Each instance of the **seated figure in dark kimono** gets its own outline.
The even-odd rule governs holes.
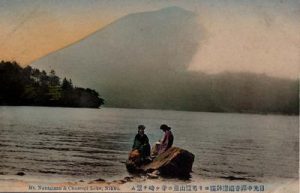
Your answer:
[[[138,133],[136,134],[132,148],[132,151],[138,150],[138,151],[140,154],[140,161],[142,162],[147,161],[150,155],[150,147],[149,140],[146,134],[144,133],[145,127],[144,125],[139,125],[138,128]]]

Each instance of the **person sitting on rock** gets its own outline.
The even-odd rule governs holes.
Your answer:
[[[158,154],[161,154],[168,150],[173,145],[174,137],[171,131],[171,128],[165,124],[164,124],[160,126],[160,128],[164,133],[164,135],[161,141],[160,140],[160,144],[158,148]]]
[[[136,134],[132,148],[132,151],[137,150],[140,154],[140,161],[142,162],[147,161],[148,158],[149,160],[150,152],[150,147],[149,140],[146,134],[144,133],[145,127],[144,125],[139,125],[138,128],[138,133]]]

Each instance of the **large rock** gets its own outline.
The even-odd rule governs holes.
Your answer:
[[[159,174],[163,176],[174,177],[189,177],[192,170],[192,166],[194,161],[194,155],[186,150],[176,147],[172,147],[165,152],[159,155],[150,163],[138,166],[129,160],[127,161],[126,165],[129,172],[141,172],[150,173],[155,171],[159,171]]]

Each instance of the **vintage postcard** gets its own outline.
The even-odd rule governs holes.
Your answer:
[[[72,0],[0,0],[0,192],[125,192],[129,193],[148,192],[158,193],[189,192],[203,193],[216,192],[230,192],[299,193],[299,75],[300,53],[300,0]]]

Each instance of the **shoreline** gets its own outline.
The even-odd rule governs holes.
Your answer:
[[[60,182],[54,182],[53,179],[49,179],[48,182],[44,179],[44,180],[22,177],[15,179],[11,178],[7,179],[0,179],[0,192],[213,192],[212,190],[218,186],[224,189],[224,190],[218,192],[226,192],[224,188],[236,187],[238,186],[242,188],[242,186],[251,187],[251,190],[243,191],[239,190],[234,192],[253,192],[276,193],[299,193],[299,179],[276,179],[259,182],[251,182],[243,180],[210,179],[202,178],[199,177],[188,180],[170,179],[159,177],[155,179],[145,176],[128,176],[115,180],[106,181],[106,180],[100,178],[93,180],[80,180],[74,181],[66,179],[60,179]],[[142,187],[142,191],[137,190]],[[162,190],[165,186],[166,190]],[[259,187],[261,189],[254,190]],[[189,189],[193,191],[188,191]]]
[[[272,115],[277,116],[297,116],[300,114],[294,113],[272,112],[265,112],[245,111],[199,111],[195,110],[179,109],[169,109],[149,108],[145,108],[125,107],[121,107],[107,106],[103,105],[99,107],[87,107],[81,106],[83,107],[69,106],[54,106],[48,105],[50,106],[44,105],[10,105],[6,104],[4,105],[0,105],[0,107],[41,107],[56,108],[60,108],[83,109],[91,109],[102,110],[106,108],[116,109],[120,109],[139,110],[150,110],[169,111],[195,113],[213,113],[236,114],[255,115]]]

